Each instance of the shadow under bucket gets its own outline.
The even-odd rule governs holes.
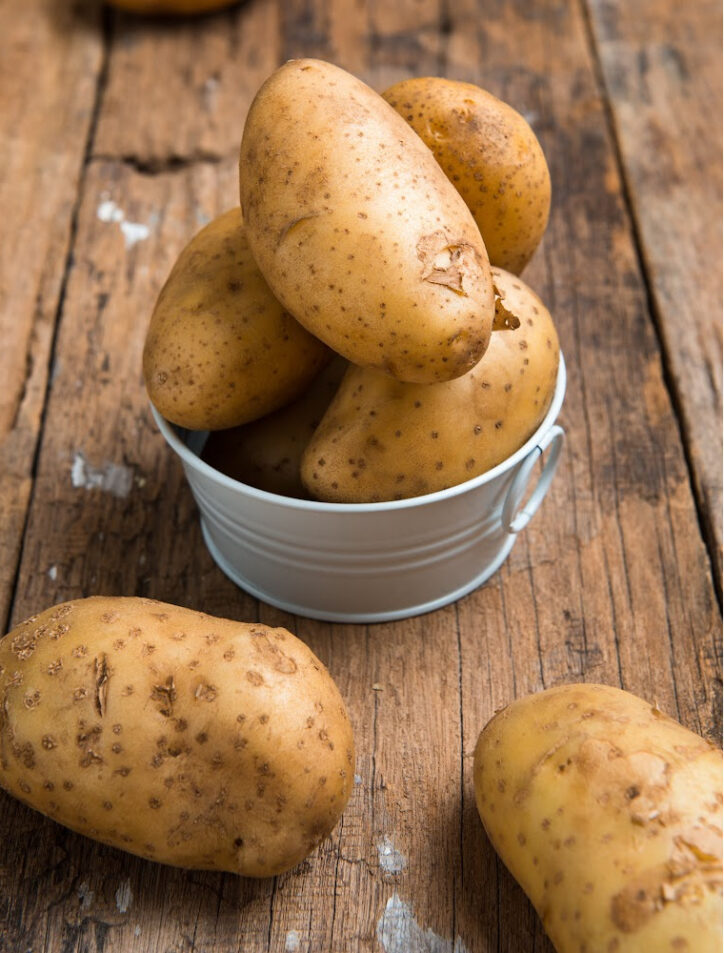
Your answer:
[[[169,423],[152,407],[154,418],[167,442],[179,457],[200,512],[204,540],[215,562],[232,581],[258,599],[294,614],[322,620],[357,623],[389,621],[428,612],[466,595],[490,577],[506,559],[520,530],[526,526],[545,496],[557,468],[565,431],[556,423],[566,389],[566,367],[561,354],[554,398],[542,424],[522,447],[496,467],[475,478],[442,491],[399,501],[351,504],[299,500],[270,493],[240,483],[210,467],[200,457],[208,433],[184,430]],[[536,462],[548,452],[535,486],[521,509]]]

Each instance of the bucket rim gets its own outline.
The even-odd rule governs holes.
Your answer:
[[[248,498],[291,510],[312,513],[364,513],[379,512],[388,513],[409,508],[430,505],[465,494],[481,486],[494,481],[525,458],[535,447],[545,433],[554,425],[563,403],[567,382],[567,374],[563,353],[559,350],[559,361],[555,391],[549,408],[543,420],[537,429],[519,449],[493,468],[462,483],[427,494],[391,501],[356,503],[330,502],[289,497],[256,488],[228,476],[212,467],[191,450],[181,437],[180,432],[197,433],[170,423],[150,404],[152,415],[162,435],[170,447],[181,459],[184,465],[222,488],[236,492],[240,498]]]

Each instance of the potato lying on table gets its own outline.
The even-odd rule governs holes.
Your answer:
[[[151,401],[167,420],[189,429],[212,430],[232,427],[262,417],[299,396],[332,355],[330,351],[292,318],[272,295],[249,250],[239,208],[227,211],[203,228],[182,251],[158,297],[147,334],[143,358],[144,376]]]
[[[217,470],[234,479],[267,492],[298,498],[310,498],[301,481],[300,468],[302,455],[337,390],[348,365],[344,359],[338,356],[320,372],[304,394],[291,404],[261,419],[231,430],[216,431],[210,435],[203,449],[202,459]]]
[[[519,274],[533,255],[547,226],[551,199],[551,183],[547,164],[537,137],[524,117],[509,105],[475,85],[437,77],[424,77],[401,81],[381,94],[408,122],[429,148],[470,209],[483,237],[491,264]]]
[[[642,699],[609,686],[572,683],[520,699],[498,713],[480,734],[474,758],[474,783],[478,809],[492,844],[534,904],[558,953],[720,953],[722,946],[722,753]]]
[[[453,381],[428,385],[401,383],[383,372],[351,366],[302,457],[301,480],[315,498],[335,502],[374,502],[419,496],[459,484],[491,469],[520,448],[542,422],[555,392],[560,348],[551,316],[539,298],[517,277],[493,268],[495,284],[502,294],[505,307],[520,319],[518,328],[494,332],[486,355],[469,373]]]
[[[401,380],[419,382],[450,380],[465,373],[481,358],[489,342],[494,312],[494,297],[487,254],[473,217],[420,138],[378,94],[345,71],[319,60],[290,61],[270,76],[258,92],[247,117],[240,152],[240,196],[250,244],[260,268],[276,296],[305,327],[352,363],[384,370]]]
[[[16,626],[0,643],[0,785],[24,802],[75,831],[149,859],[178,866],[222,870],[255,877],[275,875],[299,863],[334,827],[349,797],[354,777],[353,738],[345,707],[332,678],[307,646],[284,629],[234,622],[147,599],[96,597],[60,604]]]

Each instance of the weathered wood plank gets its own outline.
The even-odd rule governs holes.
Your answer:
[[[143,342],[151,305],[178,252],[199,225],[234,202],[237,178],[236,163],[206,164],[158,176],[140,174],[124,163],[94,163],[89,167],[57,348],[58,355],[13,618],[29,615],[31,607],[92,593],[145,594],[246,619],[258,618],[257,604],[221,576],[203,547],[195,509],[178,466],[164,450],[150,416],[140,371]],[[241,933],[260,950],[267,939],[273,883],[153,867],[60,830],[3,796],[0,806],[3,852],[0,864],[0,885],[9,950],[16,942],[54,950],[64,941],[69,949],[148,949],[149,937],[161,937],[170,945],[211,944],[216,940],[237,946]],[[38,849],[27,852],[26,828]],[[126,882],[134,899],[124,905]],[[45,889],[28,889],[39,882]]]
[[[580,678],[618,684],[650,696],[694,728],[715,737],[719,723],[718,611],[639,264],[581,9],[575,0],[492,4],[483,23],[473,0],[455,4],[409,0],[401,4],[251,0],[233,12],[165,27],[119,16],[94,154],[130,158],[89,164],[57,345],[58,369],[51,391],[12,619],[64,598],[101,592],[150,595],[225,616],[285,625],[305,639],[329,667],[349,705],[357,744],[357,784],[341,825],[300,868],[266,883],[149,864],[85,840],[0,796],[0,915],[7,949],[89,950],[398,951],[414,945],[447,953],[552,950],[531,907],[493,853],[477,820],[469,765],[477,734],[493,711],[517,695],[558,682]],[[298,619],[256,602],[222,577],[202,545],[196,513],[180,470],[151,423],[139,370],[143,336],[152,301],[179,250],[201,223],[236,201],[236,152],[243,116],[256,84],[281,58],[299,54],[328,55],[380,88],[413,72],[440,73],[478,81],[525,112],[539,133],[551,166],[555,192],[550,230],[526,277],[552,307],[570,371],[564,416],[569,443],[551,494],[499,574],[483,589],[435,614],[384,626],[343,626]],[[219,79],[206,111],[188,107],[194,96],[216,69]],[[274,27],[268,35],[239,31],[244,16]]]
[[[210,16],[172,20],[154,20],[117,13],[113,21],[113,40],[110,53],[107,84],[93,152],[98,157],[126,157],[145,167],[163,167],[173,162],[203,159],[215,161],[237,155],[245,116],[252,99],[262,81],[280,62],[280,17],[285,5],[265,0],[250,0]]]
[[[448,52],[462,58],[446,67],[452,75],[479,82],[527,115],[541,139],[551,168],[554,198],[550,229],[525,276],[552,309],[568,364],[569,385],[562,419],[569,437],[561,469],[546,502],[495,581],[458,604],[461,649],[463,761],[470,758],[480,729],[496,710],[514,697],[564,681],[583,680],[617,684],[651,699],[695,730],[718,739],[721,723],[720,619],[705,545],[697,528],[696,510],[642,275],[595,67],[586,43],[586,24],[576,3],[492,4],[479,31],[477,61],[469,39],[477,16],[474,4],[454,5]],[[537,919],[525,914],[516,888],[480,833],[469,771],[462,780],[463,867],[457,905],[460,934],[472,950],[551,950]],[[496,902],[480,902],[481,883]]]
[[[602,0],[589,0],[592,31],[600,62],[650,288],[698,496],[718,580],[722,572],[722,183],[722,46],[721,5],[712,0],[683,4],[670,0],[648,0],[634,5]]]
[[[0,551],[0,620],[6,621],[32,483],[32,467],[43,411],[54,328],[68,254],[75,203],[103,59],[103,42],[99,10],[94,4],[68,5],[45,0],[31,0],[23,4],[8,2],[0,5],[0,85],[2,92],[0,127],[3,161],[0,190],[5,239],[0,247],[0,373],[3,384],[0,396],[0,522],[3,528],[3,545]]]

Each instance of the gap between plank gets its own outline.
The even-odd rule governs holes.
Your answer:
[[[11,586],[4,632],[9,630],[20,581],[20,570],[23,560],[26,532],[35,495],[41,443],[47,416],[49,400],[53,381],[53,368],[55,363],[59,332],[70,273],[73,267],[79,215],[102,103],[108,79],[108,75],[112,34],[112,15],[108,8],[104,8],[101,13],[102,56],[81,167],[79,171],[77,191],[70,219],[67,250],[60,287],[48,357],[48,370],[43,403],[30,473],[31,487],[24,517],[18,560]]]
[[[199,151],[188,155],[173,154],[168,156],[145,158],[135,154],[92,153],[88,155],[87,162],[117,162],[130,167],[137,173],[148,176],[154,176],[168,173],[179,172],[201,164],[219,165],[236,157],[236,152],[225,155],[220,153]]]
[[[593,72],[603,106],[603,111],[621,184],[621,193],[630,222],[634,250],[642,279],[647,308],[650,315],[661,358],[663,382],[672,405],[688,474],[700,533],[706,549],[720,615],[722,611],[722,584],[718,572],[717,544],[707,512],[703,491],[700,487],[693,459],[682,401],[678,391],[669,353],[666,344],[663,328],[663,321],[647,266],[640,226],[636,213],[622,149],[617,133],[616,123],[602,62],[598,50],[593,22],[588,0],[578,0],[587,45],[592,62]]]

